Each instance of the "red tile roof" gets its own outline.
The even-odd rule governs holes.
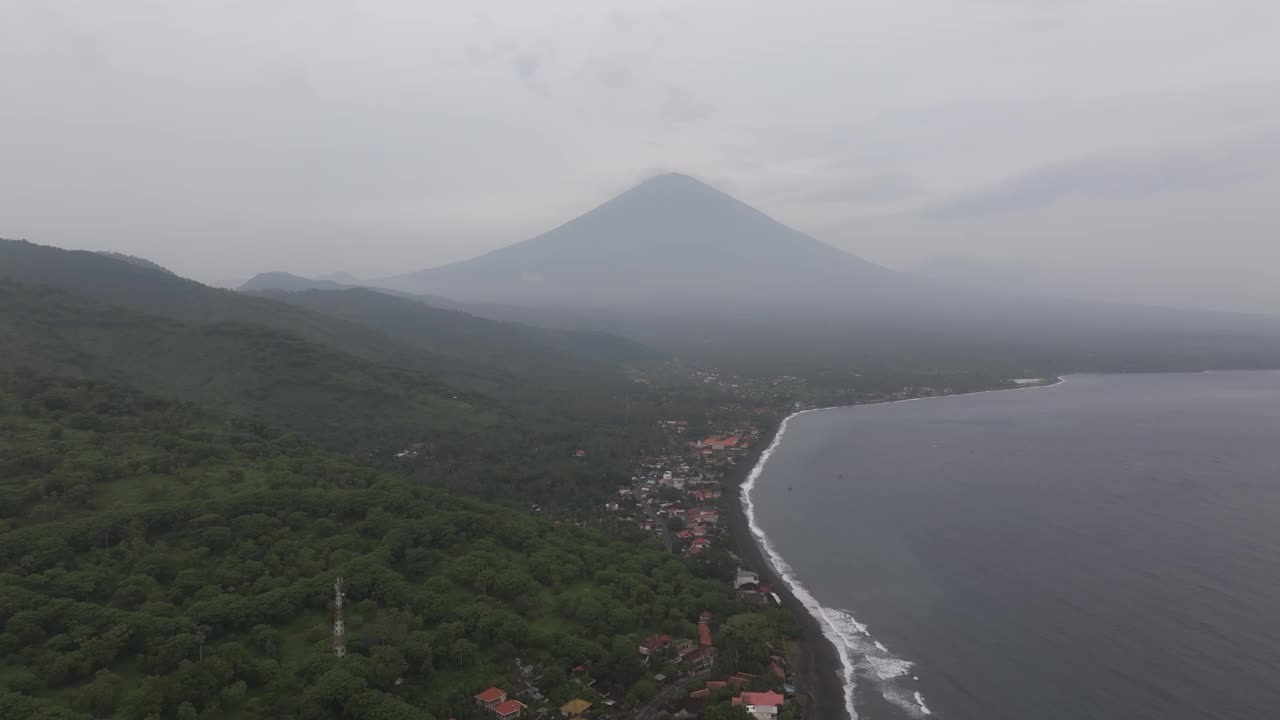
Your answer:
[[[486,703],[494,702],[498,700],[506,694],[504,691],[496,687],[492,687],[474,696],[476,700]]]
[[[741,695],[732,699],[732,705],[743,705],[766,706],[775,707],[781,705],[785,702],[785,698],[780,694],[772,692],[743,692]]]
[[[493,711],[500,716],[504,716],[516,713],[527,706],[517,700],[511,699],[493,708]]]
[[[649,650],[655,650],[666,646],[671,643],[672,638],[668,635],[657,635],[649,638],[644,641],[643,646]]]

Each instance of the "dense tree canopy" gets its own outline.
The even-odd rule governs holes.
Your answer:
[[[545,670],[544,689],[553,697],[570,695],[564,671],[587,662],[602,684],[645,697],[634,647],[641,638],[658,631],[692,637],[700,610],[728,611],[725,587],[708,564],[689,565],[651,545],[619,542],[573,526],[558,525],[415,485],[333,456],[261,423],[210,416],[190,405],[148,397],[108,384],[13,373],[0,378],[0,717],[88,718],[95,717],[379,718],[469,716],[471,693],[510,679],[516,657]],[[348,658],[331,655],[332,583],[340,574],[345,582]]]

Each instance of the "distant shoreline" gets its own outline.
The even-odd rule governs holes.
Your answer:
[[[842,408],[936,399],[989,392],[1057,387],[1066,381],[1066,376],[1055,376],[1037,384],[1025,384],[944,395],[814,408],[793,412],[762,433],[746,458],[736,464],[728,479],[728,484],[735,492],[725,493],[731,550],[748,565],[766,577],[801,630],[797,640],[798,653],[795,670],[795,684],[797,695],[807,699],[806,717],[812,720],[852,720],[846,705],[846,683],[842,676],[845,667],[839,650],[828,637],[822,624],[796,596],[793,587],[786,582],[753,533],[746,510],[743,486],[765,459],[764,455],[774,444],[786,421],[803,413]]]

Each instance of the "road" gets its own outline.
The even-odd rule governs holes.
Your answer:
[[[682,681],[669,685],[661,690],[655,697],[635,711],[631,717],[635,720],[653,720],[662,707],[671,701],[682,689],[691,684],[701,682],[710,676],[710,670],[690,676]]]

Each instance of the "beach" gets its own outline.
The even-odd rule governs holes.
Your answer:
[[[765,430],[746,458],[735,466],[728,479],[732,491],[722,494],[723,509],[728,519],[731,549],[748,566],[766,578],[800,628],[800,635],[796,639],[798,652],[794,660],[795,687],[798,695],[805,699],[807,719],[850,720],[846,705],[842,662],[836,648],[827,638],[821,625],[796,597],[791,587],[780,576],[757,542],[750,527],[741,496],[741,489],[776,436],[780,425]]]

